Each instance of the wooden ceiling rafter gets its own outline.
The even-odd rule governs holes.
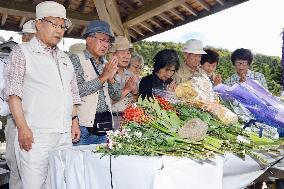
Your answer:
[[[208,11],[210,11],[211,10],[210,5],[209,5],[203,0],[196,0],[197,4],[198,2],[202,7]]]
[[[184,4],[182,4],[181,7],[191,14],[196,17],[198,17],[198,13],[189,5],[186,3]]]
[[[138,34],[142,36],[145,36],[144,32],[137,26],[131,26],[130,28]]]
[[[85,12],[84,11],[89,2],[89,0],[82,0],[82,2],[79,7],[79,11],[81,12]]]
[[[171,25],[174,25],[174,21],[167,15],[164,13],[160,13],[162,14],[156,15]]]
[[[27,17],[22,17],[18,26],[19,28],[23,28],[21,27],[23,26],[27,19]]]
[[[72,21],[73,26],[67,30],[65,36],[68,37],[82,38],[86,30],[89,21],[99,18],[97,8],[98,2],[103,1],[107,9],[107,13],[111,18],[109,22],[115,34],[128,36],[133,42],[138,41],[179,26],[199,19],[247,1],[249,0],[54,0],[64,5],[67,9],[67,17]],[[47,0],[0,0],[0,19],[1,29],[16,31],[20,31],[21,27],[27,20],[35,18],[35,7],[37,4]]]
[[[187,2],[189,0],[160,0],[158,1],[152,1],[152,2],[145,5],[135,11],[135,12],[128,16],[127,20],[123,23],[126,27],[133,26],[131,25],[135,25],[138,23],[146,20],[153,17],[161,14],[164,12],[174,8],[178,6],[183,3]]]
[[[137,39],[138,38],[137,33],[136,35],[134,31],[133,33],[133,31],[130,27],[128,30],[129,36],[133,38],[133,39]]]
[[[2,15],[1,22],[1,26],[4,26],[8,17],[8,13],[3,13]]]
[[[142,22],[138,25],[140,25],[147,30],[153,33],[155,33],[155,31],[153,27],[151,25],[144,21],[145,22]]]
[[[179,12],[175,9],[170,9],[172,10],[168,10],[178,18],[183,21],[185,21],[185,17]]]
[[[216,0],[216,2],[223,6],[225,6],[225,0]]]

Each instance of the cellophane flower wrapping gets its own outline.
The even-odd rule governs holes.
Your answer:
[[[246,119],[254,119],[258,122],[258,126],[263,126],[264,130],[268,132],[277,129],[279,136],[284,137],[284,104],[278,98],[274,96],[267,90],[256,81],[249,79],[247,81],[240,84],[236,84],[231,87],[223,84],[217,85],[219,86],[214,87],[214,91],[218,93],[223,100],[229,101],[233,102],[234,106],[234,110],[237,110],[238,112],[234,111],[239,114],[240,114],[244,121],[249,121]]]

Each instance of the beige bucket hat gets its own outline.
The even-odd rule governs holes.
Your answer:
[[[114,51],[121,50],[132,49],[133,47],[133,46],[125,36],[117,36],[115,39],[115,41],[113,45],[109,51],[112,52],[116,52]]]

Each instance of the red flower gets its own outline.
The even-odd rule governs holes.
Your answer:
[[[168,100],[160,96],[155,96],[154,98],[156,99],[161,107],[166,110],[171,110],[175,111],[175,109]]]
[[[148,119],[148,118],[144,113],[143,109],[138,107],[134,104],[130,106],[125,109],[123,115],[123,119],[126,121],[133,121],[138,123],[142,123],[147,121]]]

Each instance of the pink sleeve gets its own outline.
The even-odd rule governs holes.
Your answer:
[[[24,77],[26,69],[26,62],[24,54],[20,46],[15,46],[9,57],[9,61],[6,65],[5,72],[5,94],[7,98],[12,95],[15,95],[21,98],[22,98],[23,92],[23,87]]]

